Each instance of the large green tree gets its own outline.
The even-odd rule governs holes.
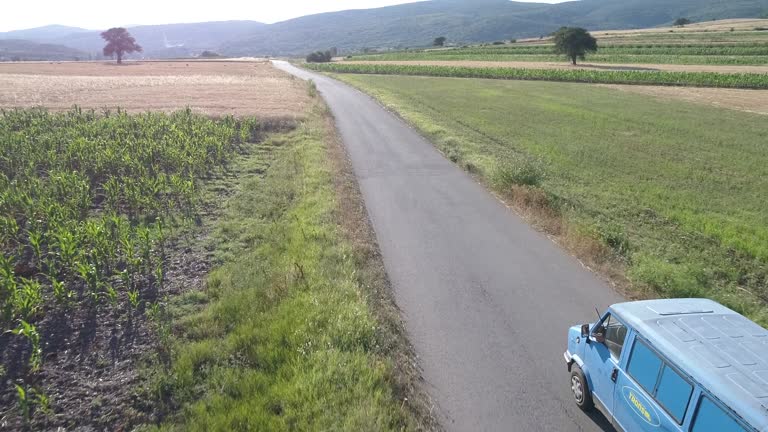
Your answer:
[[[586,29],[575,27],[563,27],[554,33],[555,49],[557,53],[565,55],[570,59],[573,65],[577,65],[577,59],[584,59],[587,52],[597,52],[598,48],[597,41]]]

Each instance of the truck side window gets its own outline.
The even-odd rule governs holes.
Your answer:
[[[682,377],[670,366],[665,364],[659,380],[658,387],[654,396],[662,407],[681,425],[684,419],[693,391],[693,386]]]
[[[655,389],[662,364],[662,360],[641,340],[636,338],[627,369],[628,374],[648,393],[652,395]]]
[[[603,324],[605,328],[605,342],[613,359],[618,363],[627,333],[627,328],[618,320],[614,319],[610,314]]]
[[[737,423],[731,416],[713,402],[707,396],[702,396],[692,426],[691,432],[717,431],[720,432],[746,432],[744,428]]]

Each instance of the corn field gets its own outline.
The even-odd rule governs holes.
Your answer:
[[[608,54],[658,55],[713,55],[764,56],[768,55],[768,46],[762,43],[749,44],[728,45],[720,44],[664,44],[600,45],[598,52]],[[423,53],[435,56],[448,55],[459,53],[471,55],[485,54],[489,53],[519,55],[526,54],[550,54],[554,52],[554,45],[524,45],[518,46],[513,45],[509,46],[496,46],[473,48],[466,48],[450,50],[428,50]]]
[[[747,44],[635,44],[619,45],[601,45],[597,54],[588,55],[589,62],[608,63],[688,64],[695,65],[761,65],[768,64],[768,46],[763,43],[751,43]],[[483,61],[512,61],[539,62],[562,61],[564,57],[556,55],[553,45],[517,45],[458,48],[454,49],[409,51],[357,56],[353,60],[372,61],[443,60],[448,61],[468,60]]]
[[[593,63],[638,64],[666,64],[689,65],[768,65],[768,56],[708,55],[663,55],[659,54],[649,55],[619,54],[589,54],[586,62]],[[467,54],[461,50],[457,50],[449,54],[432,55],[431,53],[396,53],[353,57],[352,60],[367,61],[483,61],[506,62],[565,62],[564,56],[553,54],[521,54],[493,53]]]
[[[51,113],[41,109],[0,111],[0,317],[1,332],[26,339],[30,348],[26,376],[34,375],[44,362],[40,329],[36,327],[50,311],[110,308],[135,311],[165,283],[167,241],[172,227],[195,216],[199,205],[199,180],[228,164],[258,129],[255,121],[230,118],[213,120],[184,111],[169,115],[158,113],[131,115],[119,111],[99,113],[75,109],[62,113]],[[28,396],[29,390],[18,386],[19,396]]]
[[[306,64],[307,68],[322,72],[390,75],[407,75],[441,77],[477,78],[496,79],[552,81],[590,83],[648,85],[659,85],[724,88],[768,89],[768,74],[745,73],[735,74],[727,74],[707,72],[670,72],[648,71],[599,71],[580,69],[569,70],[480,67],[407,65],[333,63],[331,64]]]

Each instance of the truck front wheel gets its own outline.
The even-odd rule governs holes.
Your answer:
[[[594,405],[590,389],[586,379],[580,367],[576,364],[572,365],[571,378],[571,390],[577,405],[584,411],[590,411],[594,406]]]

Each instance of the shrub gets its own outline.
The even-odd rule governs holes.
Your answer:
[[[331,62],[333,56],[332,55],[331,51],[318,51],[308,55],[306,59],[306,63],[326,63]]]
[[[519,155],[506,162],[498,165],[495,170],[492,177],[492,181],[499,189],[507,189],[516,185],[537,187],[541,185],[546,177],[545,164],[541,160]]]
[[[506,43],[503,41],[495,41],[494,40],[493,45],[503,45]]]

